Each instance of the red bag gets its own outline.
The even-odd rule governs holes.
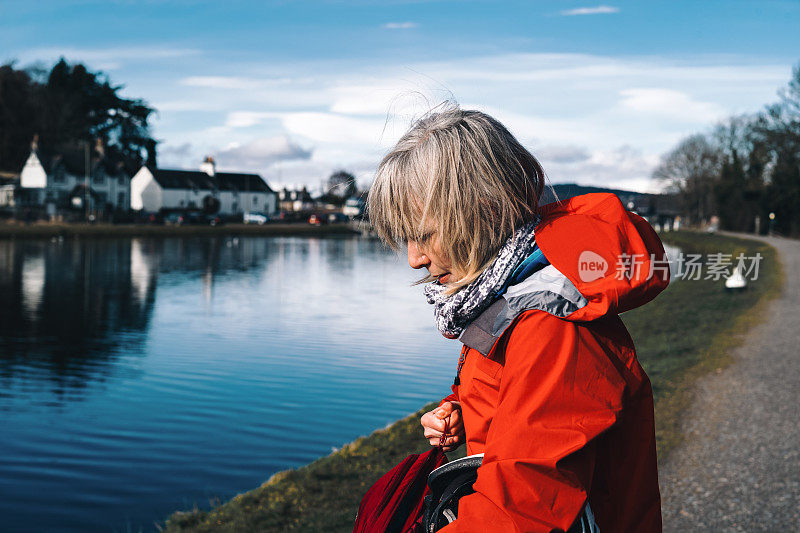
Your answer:
[[[442,449],[447,429],[447,427],[438,446],[422,454],[411,454],[372,485],[363,498],[356,517],[353,533],[413,533],[422,532],[424,515],[424,498],[430,490],[427,484],[428,475],[436,468],[446,463],[447,459]]]

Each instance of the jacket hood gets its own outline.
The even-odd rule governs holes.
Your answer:
[[[536,229],[537,244],[553,267],[566,277],[587,302],[563,318],[578,321],[594,320],[608,314],[618,314],[645,304],[667,287],[670,279],[669,266],[662,242],[650,224],[640,216],[626,210],[617,196],[611,193],[590,193],[540,207],[542,218]]]
[[[488,353],[505,331],[522,312],[537,309],[570,321],[593,321],[609,314],[618,314],[645,304],[667,287],[670,278],[669,265],[660,239],[648,222],[639,216],[626,210],[617,196],[611,193],[590,193],[540,207],[541,219],[535,230],[537,245],[544,257],[531,256],[532,273],[520,281],[508,286],[505,293],[472,322],[460,336],[462,342],[484,354]]]

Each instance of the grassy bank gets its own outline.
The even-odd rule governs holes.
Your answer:
[[[680,416],[691,399],[691,386],[698,377],[731,363],[727,352],[742,340],[746,330],[761,319],[767,301],[779,293],[782,276],[774,249],[758,242],[690,232],[674,232],[661,235],[664,242],[678,246],[686,253],[708,253],[719,252],[751,256],[758,252],[763,256],[758,280],[751,282],[749,291],[734,294],[725,292],[720,280],[680,280],[670,286],[653,302],[644,307],[624,314],[623,318],[636,344],[638,354],[654,385],[659,451],[661,458],[680,441]],[[170,532],[235,531],[285,532],[290,531],[351,531],[354,515],[363,493],[378,477],[410,453],[423,451],[429,447],[422,437],[418,419],[431,405],[389,427],[357,440],[338,451],[301,468],[277,474],[261,486],[209,511],[196,510],[176,513],[169,517],[165,529]]]
[[[358,233],[347,224],[315,225],[301,223],[291,224],[267,224],[262,226],[247,224],[227,224],[218,226],[194,225],[177,226],[173,225],[99,224],[67,224],[55,223],[15,224],[5,223],[0,225],[0,238],[46,238],[61,237],[65,238],[84,237],[90,238],[103,237],[167,237],[221,235],[286,236],[308,236],[347,235]]]
[[[649,305],[621,315],[636,344],[638,356],[652,381],[656,403],[656,433],[660,460],[683,439],[680,428],[682,414],[691,401],[691,386],[697,378],[708,372],[719,371],[732,362],[729,352],[742,341],[750,328],[763,320],[765,307],[770,300],[779,294],[784,274],[778,260],[776,251],[771,247],[758,241],[683,231],[661,234],[663,242],[677,246],[685,253],[701,253],[705,259],[707,254],[719,252],[729,254],[734,258],[741,252],[747,257],[760,253],[762,257],[758,279],[749,283],[748,290],[738,293],[725,292],[722,280],[681,280],[671,285]]]

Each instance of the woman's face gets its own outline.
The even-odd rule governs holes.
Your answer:
[[[423,243],[415,241],[407,241],[408,257],[409,265],[415,269],[426,268],[431,276],[437,277],[439,282],[443,284],[462,278],[462,274],[457,267],[454,267],[449,259],[442,253],[435,235],[431,234],[425,238]]]

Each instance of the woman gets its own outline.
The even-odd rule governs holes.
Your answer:
[[[410,267],[427,270],[425,295],[434,308],[437,327],[446,338],[458,338],[463,344],[452,394],[421,419],[425,437],[437,445],[446,426],[448,449],[466,443],[468,455],[484,453],[472,494],[460,499],[457,519],[440,531],[447,533],[499,531],[510,532],[566,531],[579,522],[604,532],[661,531],[651,384],[637,360],[633,343],[618,314],[650,301],[669,284],[669,272],[661,242],[645,219],[626,211],[615,194],[589,194],[539,207],[545,173],[536,159],[496,120],[480,112],[453,109],[428,115],[413,125],[381,162],[368,201],[370,218],[379,235],[393,246],[406,246]]]

